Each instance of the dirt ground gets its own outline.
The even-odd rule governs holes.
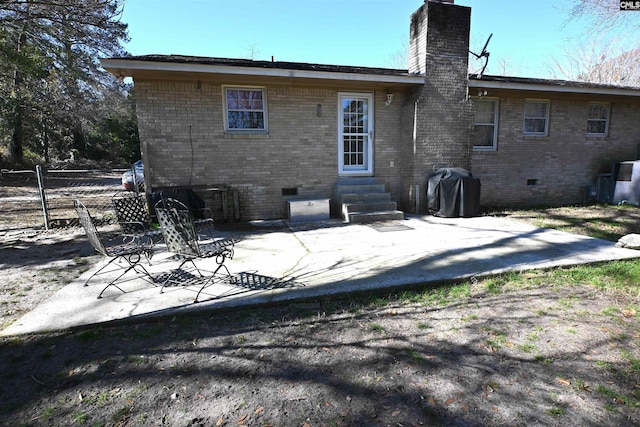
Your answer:
[[[39,335],[1,338],[0,343],[0,424],[11,426],[49,426],[72,425],[107,426],[498,426],[607,426],[640,425],[640,295],[604,291],[585,282],[564,287],[546,280],[546,272],[530,272],[514,286],[508,276],[460,285],[443,285],[429,291],[399,295],[307,301],[284,306],[171,318],[156,322],[96,327]],[[97,259],[79,230],[44,232],[15,231],[0,233],[0,322],[3,328],[90,267]],[[609,209],[593,207],[581,212],[558,210],[492,213],[535,223],[552,220],[575,233],[595,225],[611,238],[639,230],[640,220],[637,209]]]

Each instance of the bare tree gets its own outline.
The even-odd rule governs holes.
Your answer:
[[[254,60],[255,60],[258,55],[260,51],[258,44],[254,41],[252,41],[245,49],[247,52],[247,59]]]
[[[408,41],[408,35],[402,38],[401,48],[394,52],[390,56],[390,63],[393,68],[405,70],[408,69],[409,64],[410,50]]]
[[[602,35],[608,33],[613,29],[622,30],[637,30],[640,25],[640,21],[637,19],[638,15],[636,12],[620,10],[620,2],[613,0],[577,0],[572,2],[572,6],[568,11],[568,21],[584,19],[588,20],[590,24],[587,29],[587,33],[593,35],[597,34]]]
[[[508,57],[498,57],[495,62],[497,64],[496,68],[499,70],[497,74],[503,76],[514,75],[514,66],[511,59]]]
[[[620,11],[620,2],[612,0],[576,0],[567,11],[568,17],[566,23],[574,21],[586,21],[587,25],[579,38],[568,39],[562,54],[550,56],[547,70],[556,78],[607,84],[629,86],[640,86],[640,52],[637,48],[640,38],[637,34],[640,24],[638,12]]]
[[[624,86],[640,86],[640,49],[626,50],[627,44],[626,40],[615,38],[606,40],[593,36],[580,40],[575,40],[566,44],[561,54],[550,57],[547,69],[554,78]]]
[[[640,49],[635,49],[624,53],[612,58],[608,58],[597,64],[588,71],[585,76],[581,76],[581,80],[615,85],[640,87]]]

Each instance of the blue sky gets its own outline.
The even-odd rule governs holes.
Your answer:
[[[177,54],[235,58],[272,59],[283,61],[395,68],[394,55],[408,43],[410,15],[422,4],[423,0],[141,0],[127,0],[122,19],[129,24],[130,42],[125,46],[132,55],[155,54]],[[487,74],[501,74],[501,64],[508,63],[506,74],[530,77],[549,77],[546,65],[550,55],[559,53],[569,37],[579,37],[583,23],[573,22],[566,26],[567,10],[572,4],[572,0],[456,0],[455,4],[472,7],[471,48],[481,49],[489,34],[494,33],[488,49],[491,55]]]

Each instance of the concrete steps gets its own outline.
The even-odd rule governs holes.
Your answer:
[[[391,220],[399,220],[404,219],[404,212],[397,210],[397,203],[391,200],[390,193],[386,192],[385,185],[377,182],[374,178],[343,178],[338,181],[334,188],[334,210],[339,213],[341,218],[350,223],[366,223]]]

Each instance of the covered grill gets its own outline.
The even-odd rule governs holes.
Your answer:
[[[427,206],[430,213],[440,217],[469,217],[478,216],[480,209],[480,180],[476,178],[467,170],[459,168],[443,168],[438,170],[429,177],[427,189]]]

